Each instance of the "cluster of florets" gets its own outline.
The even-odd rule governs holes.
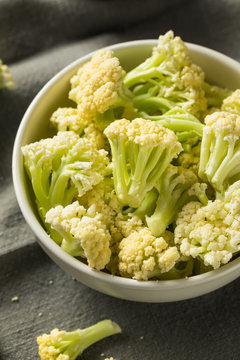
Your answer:
[[[54,137],[38,141],[22,148],[26,170],[31,180],[39,213],[50,235],[64,251],[86,262],[90,267],[139,280],[180,278],[193,275],[210,268],[215,269],[230,261],[240,249],[240,219],[238,213],[240,200],[240,90],[233,92],[207,83],[201,68],[192,62],[186,44],[171,31],[159,38],[158,46],[153,49],[152,55],[141,64],[127,73],[122,68],[119,61],[109,49],[98,50],[89,62],[85,63],[72,78],[69,98],[75,102],[75,107],[63,107],[56,110],[51,117],[50,124],[59,131]]]

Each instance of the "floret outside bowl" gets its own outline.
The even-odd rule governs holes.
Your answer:
[[[81,64],[89,60],[93,54],[93,52],[77,60],[62,70],[49,81],[36,96],[27,110],[19,127],[14,144],[12,165],[14,186],[17,199],[26,221],[36,235],[40,245],[53,261],[73,277],[89,287],[106,294],[123,299],[144,302],[166,302],[182,300],[202,295],[219,288],[236,279],[240,274],[240,258],[235,260],[219,269],[210,272],[185,279],[165,281],[138,281],[112,275],[92,269],[63,251],[47,234],[42,225],[37,214],[31,187],[24,170],[21,146],[39,140],[44,137],[52,136],[48,126],[49,117],[58,107],[68,105],[69,80]],[[202,67],[206,74],[208,81],[233,89],[240,88],[240,64],[234,60],[220,53],[198,45],[187,43],[193,61]],[[124,69],[128,70],[142,61],[151,54],[152,47],[157,44],[157,40],[140,40],[116,44],[110,47],[119,59]]]

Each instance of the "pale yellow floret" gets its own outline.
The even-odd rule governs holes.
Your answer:
[[[79,140],[73,148],[76,155],[87,154],[88,160],[90,161],[78,161],[74,163],[74,168],[80,170],[71,178],[78,191],[78,195],[79,197],[83,196],[86,192],[90,190],[96,185],[101,182],[106,174],[111,171],[109,167],[109,162],[108,153],[103,149],[97,149],[94,143],[85,138],[79,138]]]
[[[90,123],[85,127],[84,132],[84,137],[85,137],[98,149],[106,149],[108,152],[109,150],[109,145],[107,140],[102,131],[99,130],[96,126],[94,122]]]
[[[166,34],[162,35],[159,36],[158,46],[154,48],[153,53],[153,54],[157,52],[158,53],[168,54],[172,61],[172,67],[175,68],[181,66],[187,66],[191,64],[191,62],[186,44],[185,44],[179,36],[174,37],[174,32],[170,29]]]
[[[200,200],[203,201],[204,205],[207,204],[208,200],[206,195],[206,191],[208,187],[206,183],[201,183],[197,182],[191,186],[188,191],[188,195],[191,196],[196,197]]]
[[[117,246],[116,242],[123,238],[121,231],[117,226],[115,220],[119,215],[123,216],[121,213],[122,207],[119,202],[115,194],[113,180],[114,179],[105,177],[103,181],[97,185],[90,191],[85,194],[79,201],[85,208],[88,208],[94,206],[97,212],[103,214],[103,219],[111,235],[111,251],[116,253]]]
[[[76,201],[75,202],[65,207],[59,205],[49,210],[46,215],[45,221],[51,224],[52,228],[53,228],[61,233],[66,232],[70,233],[74,238],[74,243],[76,247],[81,246],[87,259],[89,266],[99,270],[103,269],[110,260],[111,252],[109,247],[110,245],[111,237],[106,225],[106,220],[103,214],[97,212],[95,205],[90,206],[87,210]],[[70,240],[64,238],[61,246],[66,252],[68,248],[68,241]]]
[[[132,232],[137,231],[141,229],[143,225],[142,221],[139,217],[135,215],[130,213],[127,215],[123,215],[123,214],[119,212],[116,217],[115,222],[116,227],[122,235],[124,237],[128,237]]]
[[[164,236],[157,238],[153,236],[148,228],[142,227],[140,230],[131,232],[130,235],[122,240],[119,245],[119,270],[121,275],[124,276],[131,277],[137,280],[147,280],[156,267],[159,268],[162,273],[166,272],[173,268],[176,262],[179,258],[179,254],[176,247],[170,247],[164,238]]]
[[[50,334],[44,334],[38,337],[37,338],[37,342],[39,346],[39,355],[41,359],[42,360],[69,360],[69,356],[60,354],[60,352],[54,345],[58,344],[62,340],[66,333],[65,331],[60,331],[57,329],[53,329]]]
[[[75,133],[71,131],[65,132],[58,132],[58,134],[52,138],[48,138],[26,145],[21,148],[23,155],[27,158],[34,158],[41,157],[44,162],[48,157],[51,161],[54,153],[63,154],[64,154],[76,144],[79,140],[79,136]]]
[[[179,77],[176,81],[173,91],[174,94],[174,89],[178,88],[180,90],[185,89],[187,96],[188,101],[181,103],[181,107],[192,114],[199,115],[205,111],[207,107],[207,101],[204,91],[202,87],[204,80],[204,73],[201,68],[194,64],[189,65],[191,66],[186,67],[179,73]]]
[[[183,90],[183,97],[186,93],[186,101],[181,102],[181,107],[193,114],[199,115],[207,109],[207,101],[202,86],[204,81],[205,75],[202,69],[197,65],[192,63],[187,46],[179,36],[174,37],[174,33],[170,30],[164,35],[160,35],[158,45],[154,50],[152,54],[159,53],[166,57],[166,61],[164,64],[166,67],[166,76],[168,72],[172,75],[173,81],[171,87],[163,86],[162,87],[159,94],[168,97],[174,96],[174,91]]]
[[[52,138],[43,139],[41,140],[22,147],[22,152],[25,158],[25,162],[38,161],[42,164],[43,163],[47,167],[48,163],[53,165],[56,158],[58,162],[62,157],[67,155],[69,151],[73,151],[72,156],[76,155],[73,164],[74,169],[80,171],[75,171],[75,174],[71,178],[72,181],[78,189],[78,195],[81,196],[87,191],[91,190],[93,186],[102,181],[105,174],[108,171],[107,168],[109,164],[108,153],[103,149],[97,150],[93,143],[84,138],[80,138],[79,135],[71,131],[64,132],[58,132],[58,134]],[[89,157],[89,161],[78,161],[78,153],[80,158],[82,154],[87,154]]]
[[[74,108],[70,108],[64,107],[66,108],[58,108],[52,115],[50,119],[50,123],[58,129],[58,131],[68,131],[70,130],[75,132],[79,134],[81,134],[85,127],[89,124],[88,120],[80,116],[78,109]]]
[[[81,218],[82,216],[86,215],[87,210],[76,201],[75,202],[65,207],[61,205],[59,205],[54,208],[50,209],[47,213],[45,218],[46,222],[51,224],[51,226],[57,230],[61,231],[63,229],[68,232],[71,230],[72,224],[72,219],[77,217]]]
[[[135,143],[143,146],[150,147],[158,146],[158,145],[167,147],[174,148],[178,154],[182,149],[181,145],[178,141],[176,136],[174,132],[160,125],[153,121],[140,118],[136,118],[131,122],[125,119],[117,120],[113,122],[106,128],[104,132],[106,136],[110,139],[117,137],[122,138],[126,138]]]
[[[91,60],[80,68],[75,76],[71,80],[72,89],[69,94],[69,98],[75,101],[78,105],[78,110],[81,116],[85,119],[90,119],[97,113],[95,112],[103,113],[118,99],[118,91],[122,81],[123,71],[117,58],[113,56],[113,52],[108,49],[103,49],[96,52],[93,56]]]
[[[72,221],[72,225],[71,232],[73,236],[81,241],[81,245],[87,258],[88,264],[89,266],[98,270],[104,269],[107,264],[110,260],[111,253],[110,246],[111,236],[104,223],[103,214],[99,214],[92,218],[88,216],[84,216],[81,220],[77,219]]]
[[[224,136],[226,140],[233,141],[240,136],[240,116],[228,112],[223,111],[219,112],[216,112],[212,114],[207,116],[205,119],[206,126],[204,127],[204,131],[207,132],[211,133],[211,129],[214,133],[221,133],[223,137]]]
[[[223,111],[225,111],[233,113],[240,115],[240,89],[237,89],[228,97],[223,100],[223,103],[221,109]]]
[[[167,249],[160,254],[158,256],[158,265],[160,268],[162,273],[165,273],[172,269],[175,265],[177,261],[180,257],[179,253],[176,247],[174,246],[172,246]]]
[[[97,212],[103,214],[106,224],[113,225],[115,216],[119,213],[121,213],[121,206],[118,201],[114,191],[113,179],[111,178],[105,177],[103,181],[96,185],[92,190],[87,192],[79,201],[82,204],[87,208],[88,208],[94,205]]]
[[[239,187],[227,194],[224,202],[219,200],[211,201],[205,206],[201,206],[200,202],[191,202],[184,206],[176,221],[175,236],[175,243],[180,245],[180,250],[183,255],[202,258],[206,266],[211,266],[216,269],[230,261],[234,253],[238,252],[240,248],[240,193]]]

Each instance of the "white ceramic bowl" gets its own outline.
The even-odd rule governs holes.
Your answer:
[[[74,62],[62,70],[45,85],[32,102],[25,114],[18,130],[14,146],[12,168],[13,166],[13,181],[17,199],[22,212],[27,222],[37,237],[40,245],[51,258],[65,271],[84,284],[103,293],[116,297],[129,300],[147,302],[166,302],[186,299],[198,296],[214,290],[236,279],[240,274],[240,258],[235,260],[219,269],[200,275],[185,279],[166,281],[150,281],[146,282],[123,278],[96,271],[63,251],[54,241],[50,239],[40,222],[35,207],[30,185],[24,170],[21,152],[21,146],[38,140],[49,135],[48,123],[50,115],[60,106],[66,106],[68,102],[69,80],[79,66],[91,58],[91,53]],[[209,81],[232,89],[240,88],[240,64],[230,58],[215,51],[193,44],[187,44],[193,61],[203,68]],[[110,47],[119,59],[123,67],[127,70],[141,62],[150,54],[153,46],[157,44],[157,40],[142,40],[122,43]]]

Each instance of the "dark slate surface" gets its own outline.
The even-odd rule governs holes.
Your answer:
[[[145,38],[155,38],[171,28],[185,40],[207,46],[240,60],[240,28],[239,24],[240,8],[240,0],[198,0],[192,1],[144,0],[84,0],[80,1],[54,0],[50,1],[36,0],[0,0],[0,58],[9,63],[18,87],[14,92],[4,91],[0,92],[0,227],[0,360],[32,360],[38,358],[35,340],[36,336],[55,327],[73,329],[80,326],[84,327],[105,318],[110,318],[118,322],[123,329],[123,334],[100,342],[85,352],[81,359],[90,360],[104,359],[101,355],[113,356],[118,360],[130,359],[134,360],[239,359],[240,287],[239,279],[219,290],[207,295],[191,300],[166,304],[147,304],[124,301],[100,294],[73,280],[54,264],[40,248],[35,237],[23,219],[15,198],[11,177],[11,160],[13,143],[18,126],[27,107],[40,88],[59,70],[77,58],[97,48],[121,41]],[[19,302],[10,301],[14,296],[18,296]]]

